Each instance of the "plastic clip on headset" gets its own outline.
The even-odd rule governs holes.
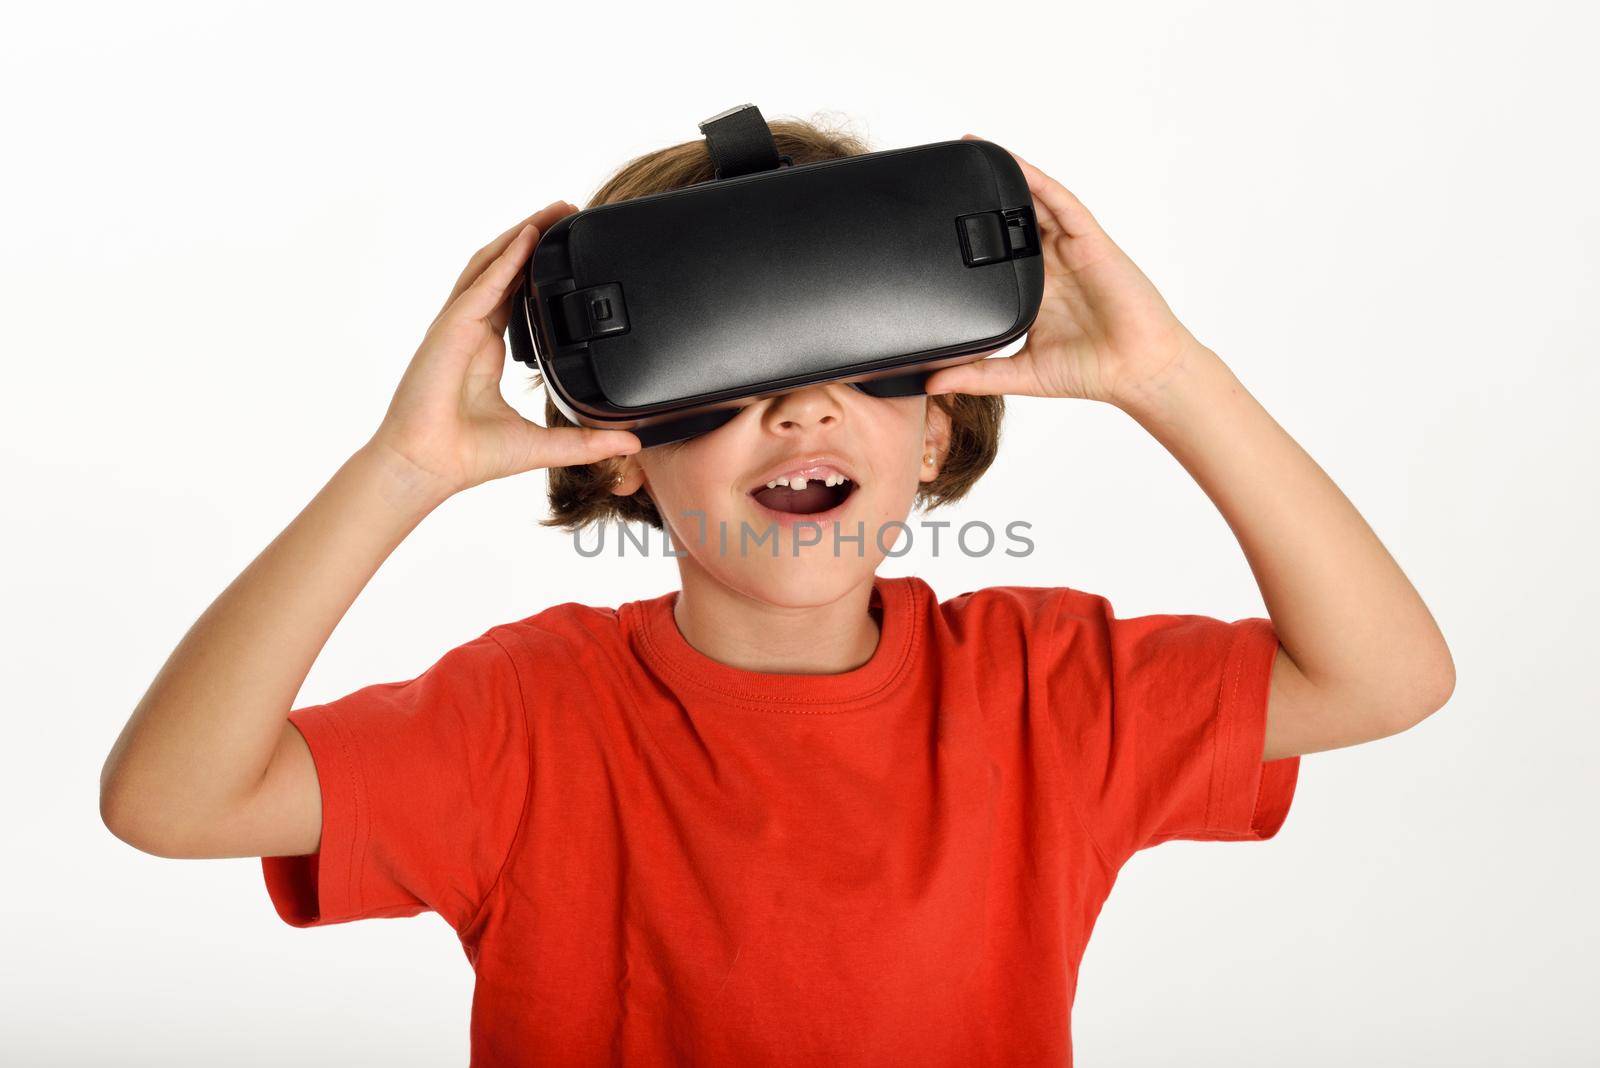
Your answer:
[[[558,409],[578,425],[630,430],[648,447],[714,430],[755,399],[823,382],[842,381],[875,396],[915,396],[934,369],[980,358],[1025,335],[1038,313],[1044,281],[1031,195],[1020,169],[1008,152],[991,142],[954,140],[798,165],[779,153],[759,109],[746,103],[700,123],[716,177],[695,185],[582,210],[562,218],[540,237],[515,301],[508,334],[514,359],[538,368]]]

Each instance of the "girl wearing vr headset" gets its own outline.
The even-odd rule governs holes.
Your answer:
[[[1454,687],[1451,655],[1423,600],[1348,499],[1170,308],[1071,191],[1020,159],[1033,196],[1047,272],[1043,309],[1018,353],[937,371],[926,396],[876,397],[834,382],[762,399],[702,436],[642,451],[632,433],[526,421],[500,395],[509,299],[541,231],[575,208],[557,201],[507,230],[472,257],[417,350],[377,431],[196,623],[159,674],[108,757],[100,791],[106,825],[135,847],[164,857],[261,857],[270,898],[285,921],[302,926],[438,911],[456,930],[478,977],[470,1030],[474,1064],[1068,1064],[1078,962],[1119,869],[1137,851],[1168,840],[1263,840],[1278,832],[1292,800],[1300,756],[1403,732],[1443,706]],[[886,546],[871,533],[964,494],[994,458],[1004,394],[1096,400],[1119,408],[1157,439],[1208,494],[1237,537],[1271,617],[1226,621],[1191,614],[1117,618],[1106,598],[1062,587],[988,587],[940,601],[922,579],[877,577]],[[483,632],[408,681],[383,683],[291,712],[293,699],[331,632],[384,559],[428,513],[467,487],[539,468],[550,468],[553,523],[569,527],[611,516],[673,529],[682,588],[615,608],[566,603]],[[704,147],[693,141],[631,162],[599,192],[597,204],[709,179]],[[797,165],[866,150],[855,140],[799,122],[777,122],[773,139]],[[699,531],[769,526],[778,546],[731,552]],[[860,548],[801,538],[807,522],[866,528]]]

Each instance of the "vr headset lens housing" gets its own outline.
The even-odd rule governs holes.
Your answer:
[[[1031,195],[1013,157],[987,141],[949,141],[798,165],[777,154],[768,126],[753,105],[742,105],[701,123],[718,177],[692,186],[587,209],[564,217],[542,235],[517,296],[509,329],[513,357],[538,368],[558,409],[578,425],[631,430],[648,447],[716,429],[754,399],[828,381],[843,381],[878,397],[919,394],[933,369],[978,358],[1019,338],[1033,325],[1043,293],[1043,269]]]

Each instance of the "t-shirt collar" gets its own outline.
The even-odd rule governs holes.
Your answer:
[[[835,674],[796,674],[749,671],[724,664],[691,647],[679,630],[672,612],[679,590],[651,599],[626,603],[619,609],[631,641],[640,656],[677,688],[686,688],[726,704],[762,711],[816,714],[861,709],[891,690],[911,661],[913,651],[921,640],[917,580],[911,577],[888,578],[875,575],[869,604],[881,607],[879,641],[870,660],[853,670]]]

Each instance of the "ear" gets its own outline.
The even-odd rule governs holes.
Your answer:
[[[951,418],[944,406],[935,396],[926,396],[924,438],[922,445],[920,482],[932,482],[942,468],[948,451],[952,426]]]
[[[612,467],[613,480],[608,488],[613,495],[628,496],[638,491],[644,483],[644,475],[642,467],[638,464],[633,456],[619,457],[617,463]]]

